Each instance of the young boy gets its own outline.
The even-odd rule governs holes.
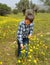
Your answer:
[[[33,27],[34,27],[33,20],[34,20],[34,16],[31,13],[29,13],[25,16],[25,20],[24,21],[20,22],[19,27],[18,27],[18,32],[17,32],[17,43],[18,43],[18,56],[20,56],[21,53],[21,51],[24,48],[24,45],[25,45],[29,43],[29,38],[31,38],[32,37],[32,33],[33,33]],[[28,46],[26,46],[26,50],[27,50],[27,52],[26,55],[28,55]],[[30,37],[28,38],[28,37]]]

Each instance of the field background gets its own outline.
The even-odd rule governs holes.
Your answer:
[[[17,56],[16,58],[17,52],[17,44],[16,39],[17,41],[16,37],[17,33],[18,25],[20,21],[24,20],[24,16],[20,13],[16,15],[11,14],[13,15],[1,16],[0,17],[0,64],[5,65],[17,65]],[[39,14],[35,15],[34,24],[34,31],[33,36],[36,35],[38,35],[36,36],[40,38],[40,34],[42,36],[43,34],[43,39],[48,46],[49,49],[48,52],[45,52],[49,54],[48,59],[47,58],[48,63],[47,64],[43,64],[43,62],[40,64],[38,65],[50,65],[50,14],[48,13],[37,13]]]

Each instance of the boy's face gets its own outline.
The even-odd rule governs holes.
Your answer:
[[[25,20],[25,24],[28,25],[30,24],[30,22],[27,18],[27,20]]]

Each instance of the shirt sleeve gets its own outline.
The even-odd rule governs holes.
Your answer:
[[[18,39],[21,44],[23,43],[22,38],[22,24],[20,22],[18,29],[17,35]]]
[[[33,34],[34,24],[35,23],[31,23],[30,26],[30,35],[32,35]]]

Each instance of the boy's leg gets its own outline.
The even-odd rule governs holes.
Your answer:
[[[26,56],[28,56],[28,50],[29,46],[28,48],[29,40],[28,38],[24,38],[23,40],[24,46],[25,44]]]
[[[28,56],[28,49],[29,51],[28,47],[29,48],[27,43],[25,50],[26,48],[26,56]]]
[[[18,47],[18,58],[21,54],[21,50],[20,43],[17,39]]]

